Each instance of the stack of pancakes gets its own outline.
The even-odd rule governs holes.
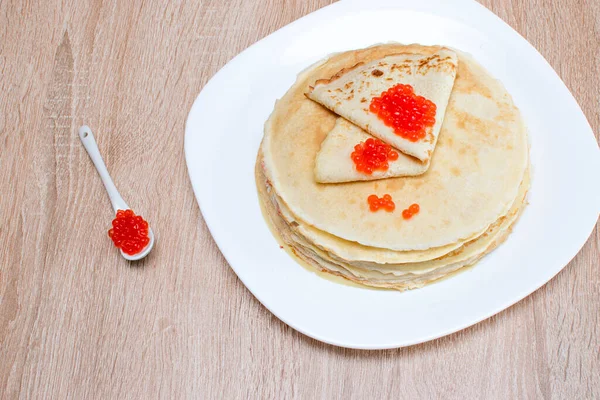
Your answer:
[[[386,44],[334,55],[302,72],[296,82],[277,104],[265,127],[265,133],[256,164],[256,177],[260,201],[276,235],[301,259],[320,270],[369,286],[402,290],[420,287],[476,262],[506,239],[524,207],[529,186],[529,162],[526,130],[518,110],[503,86],[469,56],[457,51],[458,67],[435,148],[425,172],[420,175],[340,183],[319,183],[315,176],[315,162],[325,138],[339,123],[340,116],[304,95],[320,80],[329,79],[359,63],[367,63],[395,54],[431,55],[444,49],[436,46]],[[371,212],[366,199],[370,194],[392,195],[396,206],[396,212]],[[420,204],[420,213],[409,221],[402,217],[401,210],[414,203]]]

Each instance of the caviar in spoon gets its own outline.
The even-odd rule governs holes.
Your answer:
[[[148,223],[141,216],[137,215],[130,209],[126,210],[117,210],[115,219],[112,222],[112,227],[108,232],[109,237],[111,238],[116,247],[120,248],[123,252],[131,256],[139,253],[147,246],[150,240],[148,236]]]

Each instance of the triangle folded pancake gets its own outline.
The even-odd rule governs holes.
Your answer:
[[[394,177],[419,175],[427,171],[430,161],[422,162],[413,157],[400,153],[397,160],[389,161],[389,167],[386,171],[376,170],[370,175],[357,171],[351,155],[354,150],[354,146],[372,137],[362,129],[342,118],[338,118],[333,128],[322,143],[320,150],[316,157],[315,166],[315,178],[318,183],[333,183],[380,179]]]
[[[458,60],[455,52],[444,47],[432,54],[413,54],[407,53],[393,54],[367,62],[360,62],[349,68],[341,70],[330,78],[317,80],[306,95],[311,99],[317,102],[371,134],[405,153],[426,162],[431,158],[443,121],[446,109],[457,71]],[[398,135],[375,114],[369,110],[371,100],[396,84],[407,84],[412,86],[416,95],[422,96],[436,104],[435,124],[431,127],[427,127],[425,138],[413,142]]]

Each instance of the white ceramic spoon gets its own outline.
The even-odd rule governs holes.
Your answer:
[[[111,177],[101,156],[96,142],[92,132],[88,126],[84,125],[79,128],[79,137],[98,172],[105,187],[113,207],[115,213],[119,210],[126,210],[130,208],[119,193]],[[121,253],[124,258],[131,261],[139,260],[146,256],[152,249],[154,245],[154,237],[152,229],[149,227],[148,232],[149,242],[141,252],[133,255],[128,255],[121,250]]]

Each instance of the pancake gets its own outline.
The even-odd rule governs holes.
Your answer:
[[[315,160],[315,181],[322,183],[333,183],[380,179],[384,178],[406,176],[413,176],[423,174],[429,168],[429,162],[422,162],[415,158],[398,152],[398,159],[388,162],[390,167],[386,170],[374,170],[371,175],[359,172],[351,158],[355,145],[365,141],[372,136],[343,118],[338,118],[333,128],[323,142]]]
[[[297,236],[312,246],[332,255],[333,258],[344,262],[348,262],[354,265],[359,265],[388,264],[386,265],[417,263],[437,259],[451,253],[467,244],[472,242],[491,228],[494,224],[468,239],[440,247],[413,251],[399,251],[363,246],[357,243],[344,240],[305,224],[291,213],[287,207],[278,197],[274,191],[270,191],[270,198],[264,201],[271,200],[275,205],[279,214],[291,228]],[[519,200],[523,198],[526,187],[522,184],[517,198],[509,210],[509,214],[522,205]],[[261,182],[269,188],[271,184],[266,179],[262,170],[257,172],[257,182]]]
[[[355,65],[332,62],[335,57],[326,63],[340,68],[326,79],[320,78],[316,79],[314,86],[310,86],[307,96],[355,124],[372,135],[395,147],[404,153],[415,157],[424,162],[428,161],[433,152],[444,117],[446,107],[455,78],[457,66],[457,57],[454,51],[444,48],[435,48],[421,47],[422,52],[416,51],[391,50],[400,54],[392,54],[377,58],[360,58]],[[393,128],[387,125],[375,114],[369,110],[372,98],[379,96],[385,91],[400,83],[410,85],[414,90],[415,95],[424,97],[436,105],[435,122],[432,127],[426,128],[424,140],[411,141],[395,133]]]
[[[348,263],[316,248],[294,232],[293,225],[288,224],[279,212],[277,203],[269,185],[262,184],[266,179],[263,173],[262,166],[257,161],[256,177],[260,200],[265,205],[266,215],[280,237],[298,257],[319,270],[333,274],[367,286],[400,290],[419,288],[428,283],[438,280],[475,263],[505,240],[514,224],[524,207],[526,194],[529,187],[529,173],[526,174],[520,186],[518,195],[508,213],[499,219],[487,229],[485,233],[465,244],[458,249],[438,259],[427,262],[396,265],[390,264],[364,264]]]
[[[528,149],[525,130],[518,111],[505,89],[468,55],[458,52],[458,70],[435,152],[429,170],[420,176],[340,184],[319,184],[314,179],[315,158],[327,133],[333,129],[337,116],[304,96],[308,87],[319,79],[327,79],[342,69],[351,67],[360,62],[367,63],[396,53],[433,54],[444,48],[413,45],[386,44],[335,55],[303,72],[292,87],[277,104],[265,127],[265,134],[262,145],[265,173],[277,195],[295,217],[306,225],[343,240],[370,247],[396,251],[418,251],[455,245],[475,237],[508,212],[516,198],[527,164]],[[396,203],[396,212],[370,212],[366,200],[369,195],[389,193]],[[409,221],[402,219],[401,210],[416,202],[422,210]]]
[[[510,227],[517,219],[525,204],[525,199],[529,186],[529,176],[527,174],[522,183],[517,198],[508,213],[500,218],[489,226],[487,230],[476,238],[466,242],[461,246],[454,250],[440,257],[428,261],[404,263],[378,263],[359,261],[348,262],[342,259],[333,253],[323,251],[306,241],[300,240],[295,243],[312,250],[323,258],[337,264],[352,266],[359,270],[374,271],[379,273],[390,274],[397,276],[401,276],[409,273],[419,275],[426,274],[443,267],[465,261],[477,256],[488,248],[500,234]]]
[[[306,224],[291,213],[286,205],[277,196],[275,199],[282,217],[294,230],[298,234],[317,247],[328,252],[335,254],[340,258],[347,261],[360,261],[380,263],[398,263],[417,262],[424,261],[440,257],[461,246],[466,240],[457,242],[444,246],[421,250],[399,251],[373,247],[365,246],[358,243],[345,240],[318,229]],[[478,235],[474,235],[470,240]]]

